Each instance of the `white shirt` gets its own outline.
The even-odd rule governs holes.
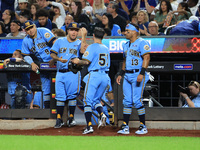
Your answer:
[[[60,14],[61,14],[57,19],[56,17],[56,22],[55,22],[59,30],[64,24],[66,15],[65,12],[64,8],[62,4],[56,2],[52,2],[52,5],[58,7],[60,10]]]

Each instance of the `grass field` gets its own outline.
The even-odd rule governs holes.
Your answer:
[[[80,150],[105,150],[109,149],[110,150],[200,150],[200,138],[190,137],[146,137],[124,136],[35,136],[13,135],[0,135],[0,150]]]

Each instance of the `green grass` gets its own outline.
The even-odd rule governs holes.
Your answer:
[[[0,135],[0,150],[94,150],[108,150],[106,149],[113,150],[200,150],[200,138],[190,137],[146,137],[124,136],[38,136],[6,135]]]

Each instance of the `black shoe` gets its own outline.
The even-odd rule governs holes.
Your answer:
[[[55,124],[54,128],[61,128],[64,124],[62,120],[61,119],[57,119],[56,122],[56,126]]]
[[[72,127],[76,125],[76,120],[75,122],[74,118],[70,117],[69,118],[67,122],[67,125],[68,127]]]

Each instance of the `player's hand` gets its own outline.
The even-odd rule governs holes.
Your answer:
[[[79,58],[75,58],[71,60],[73,62],[71,63],[78,64],[79,64],[80,59]]]
[[[3,64],[6,68],[7,65],[10,61],[9,57],[8,59],[5,59],[3,63]]]
[[[116,79],[117,84],[120,85],[121,79],[123,77],[119,75]]]
[[[35,72],[39,69],[38,65],[33,62],[31,65],[33,71]]]
[[[81,34],[83,37],[87,36],[87,29],[83,27],[79,30],[81,30]]]
[[[56,61],[53,59],[52,58],[49,62],[49,66],[52,67],[53,67]]]
[[[60,62],[65,63],[69,60],[66,59],[63,59],[61,55],[61,57],[59,59]]]
[[[138,83],[142,82],[143,78],[143,75],[139,74],[137,78],[137,82],[140,82]]]

